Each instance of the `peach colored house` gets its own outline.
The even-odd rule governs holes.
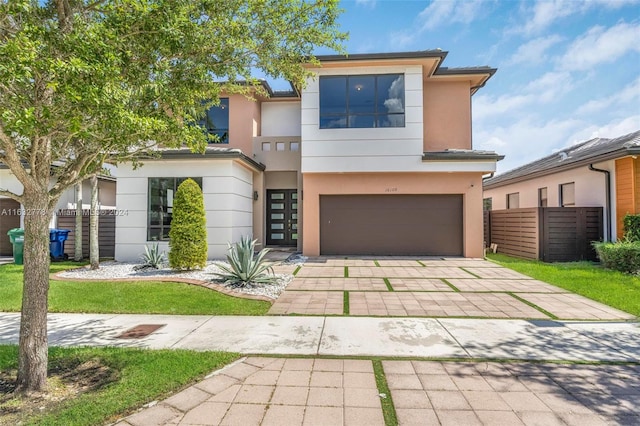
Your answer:
[[[488,67],[446,68],[441,65],[448,53],[438,50],[318,57],[321,66],[308,66],[313,75],[302,90],[274,92],[264,83],[270,97],[252,100],[236,95],[223,99],[221,106],[211,110],[203,125],[220,136],[224,143],[212,145],[203,156],[183,150],[170,150],[136,170],[126,165],[118,167],[118,209],[129,209],[130,215],[117,217],[116,260],[131,260],[138,257],[150,240],[166,246],[174,190],[183,178],[194,177],[201,186],[205,197],[210,258],[223,257],[228,243],[250,233],[265,246],[290,247],[309,255],[423,255],[479,257],[483,255],[482,214],[482,174],[494,172],[497,161],[503,158],[494,152],[472,150],[471,96],[485,84],[496,70]]]
[[[535,207],[603,207],[605,224],[605,239],[611,241],[623,236],[623,217],[628,213],[635,214],[640,213],[640,146],[640,130],[614,139],[596,138],[581,142],[550,155],[484,181],[484,197],[486,205],[491,205],[492,210]]]

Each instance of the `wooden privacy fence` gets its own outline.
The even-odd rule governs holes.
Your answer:
[[[100,253],[100,258],[113,258],[115,253],[115,211],[109,210],[101,210],[98,224],[99,228],[98,232]],[[65,244],[64,251],[71,259],[74,255],[75,233],[75,219],[76,215],[74,210],[59,210],[57,216],[57,227],[60,229],[66,229],[71,231]],[[82,240],[83,242],[83,257],[89,257],[89,223],[90,219],[89,210],[83,210]]]
[[[603,207],[539,207],[489,211],[485,211],[484,224],[484,232],[487,245],[494,243],[498,245],[498,252],[517,257],[529,259],[537,259],[548,262],[587,260],[598,260],[595,251],[591,245],[592,241],[603,240]]]

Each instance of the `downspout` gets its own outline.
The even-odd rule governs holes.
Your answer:
[[[610,172],[607,170],[600,169],[593,167],[593,164],[589,164],[588,168],[592,171],[604,173],[605,175],[606,196],[605,201],[606,216],[607,218],[606,222],[607,230],[607,241],[612,241],[612,229],[611,206],[611,181]]]

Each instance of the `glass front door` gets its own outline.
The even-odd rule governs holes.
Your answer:
[[[296,246],[298,237],[298,195],[296,189],[288,189],[284,190],[267,190],[267,244],[281,246]]]

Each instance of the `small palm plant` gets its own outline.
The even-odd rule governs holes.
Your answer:
[[[216,273],[225,283],[243,287],[251,283],[256,284],[272,284],[276,282],[277,277],[273,275],[273,270],[271,265],[265,263],[264,257],[269,251],[269,249],[263,249],[258,253],[254,255],[255,246],[257,241],[247,236],[241,238],[241,240],[233,245],[229,244],[229,253],[227,256],[228,265],[216,262],[216,266],[221,269],[224,273]]]

